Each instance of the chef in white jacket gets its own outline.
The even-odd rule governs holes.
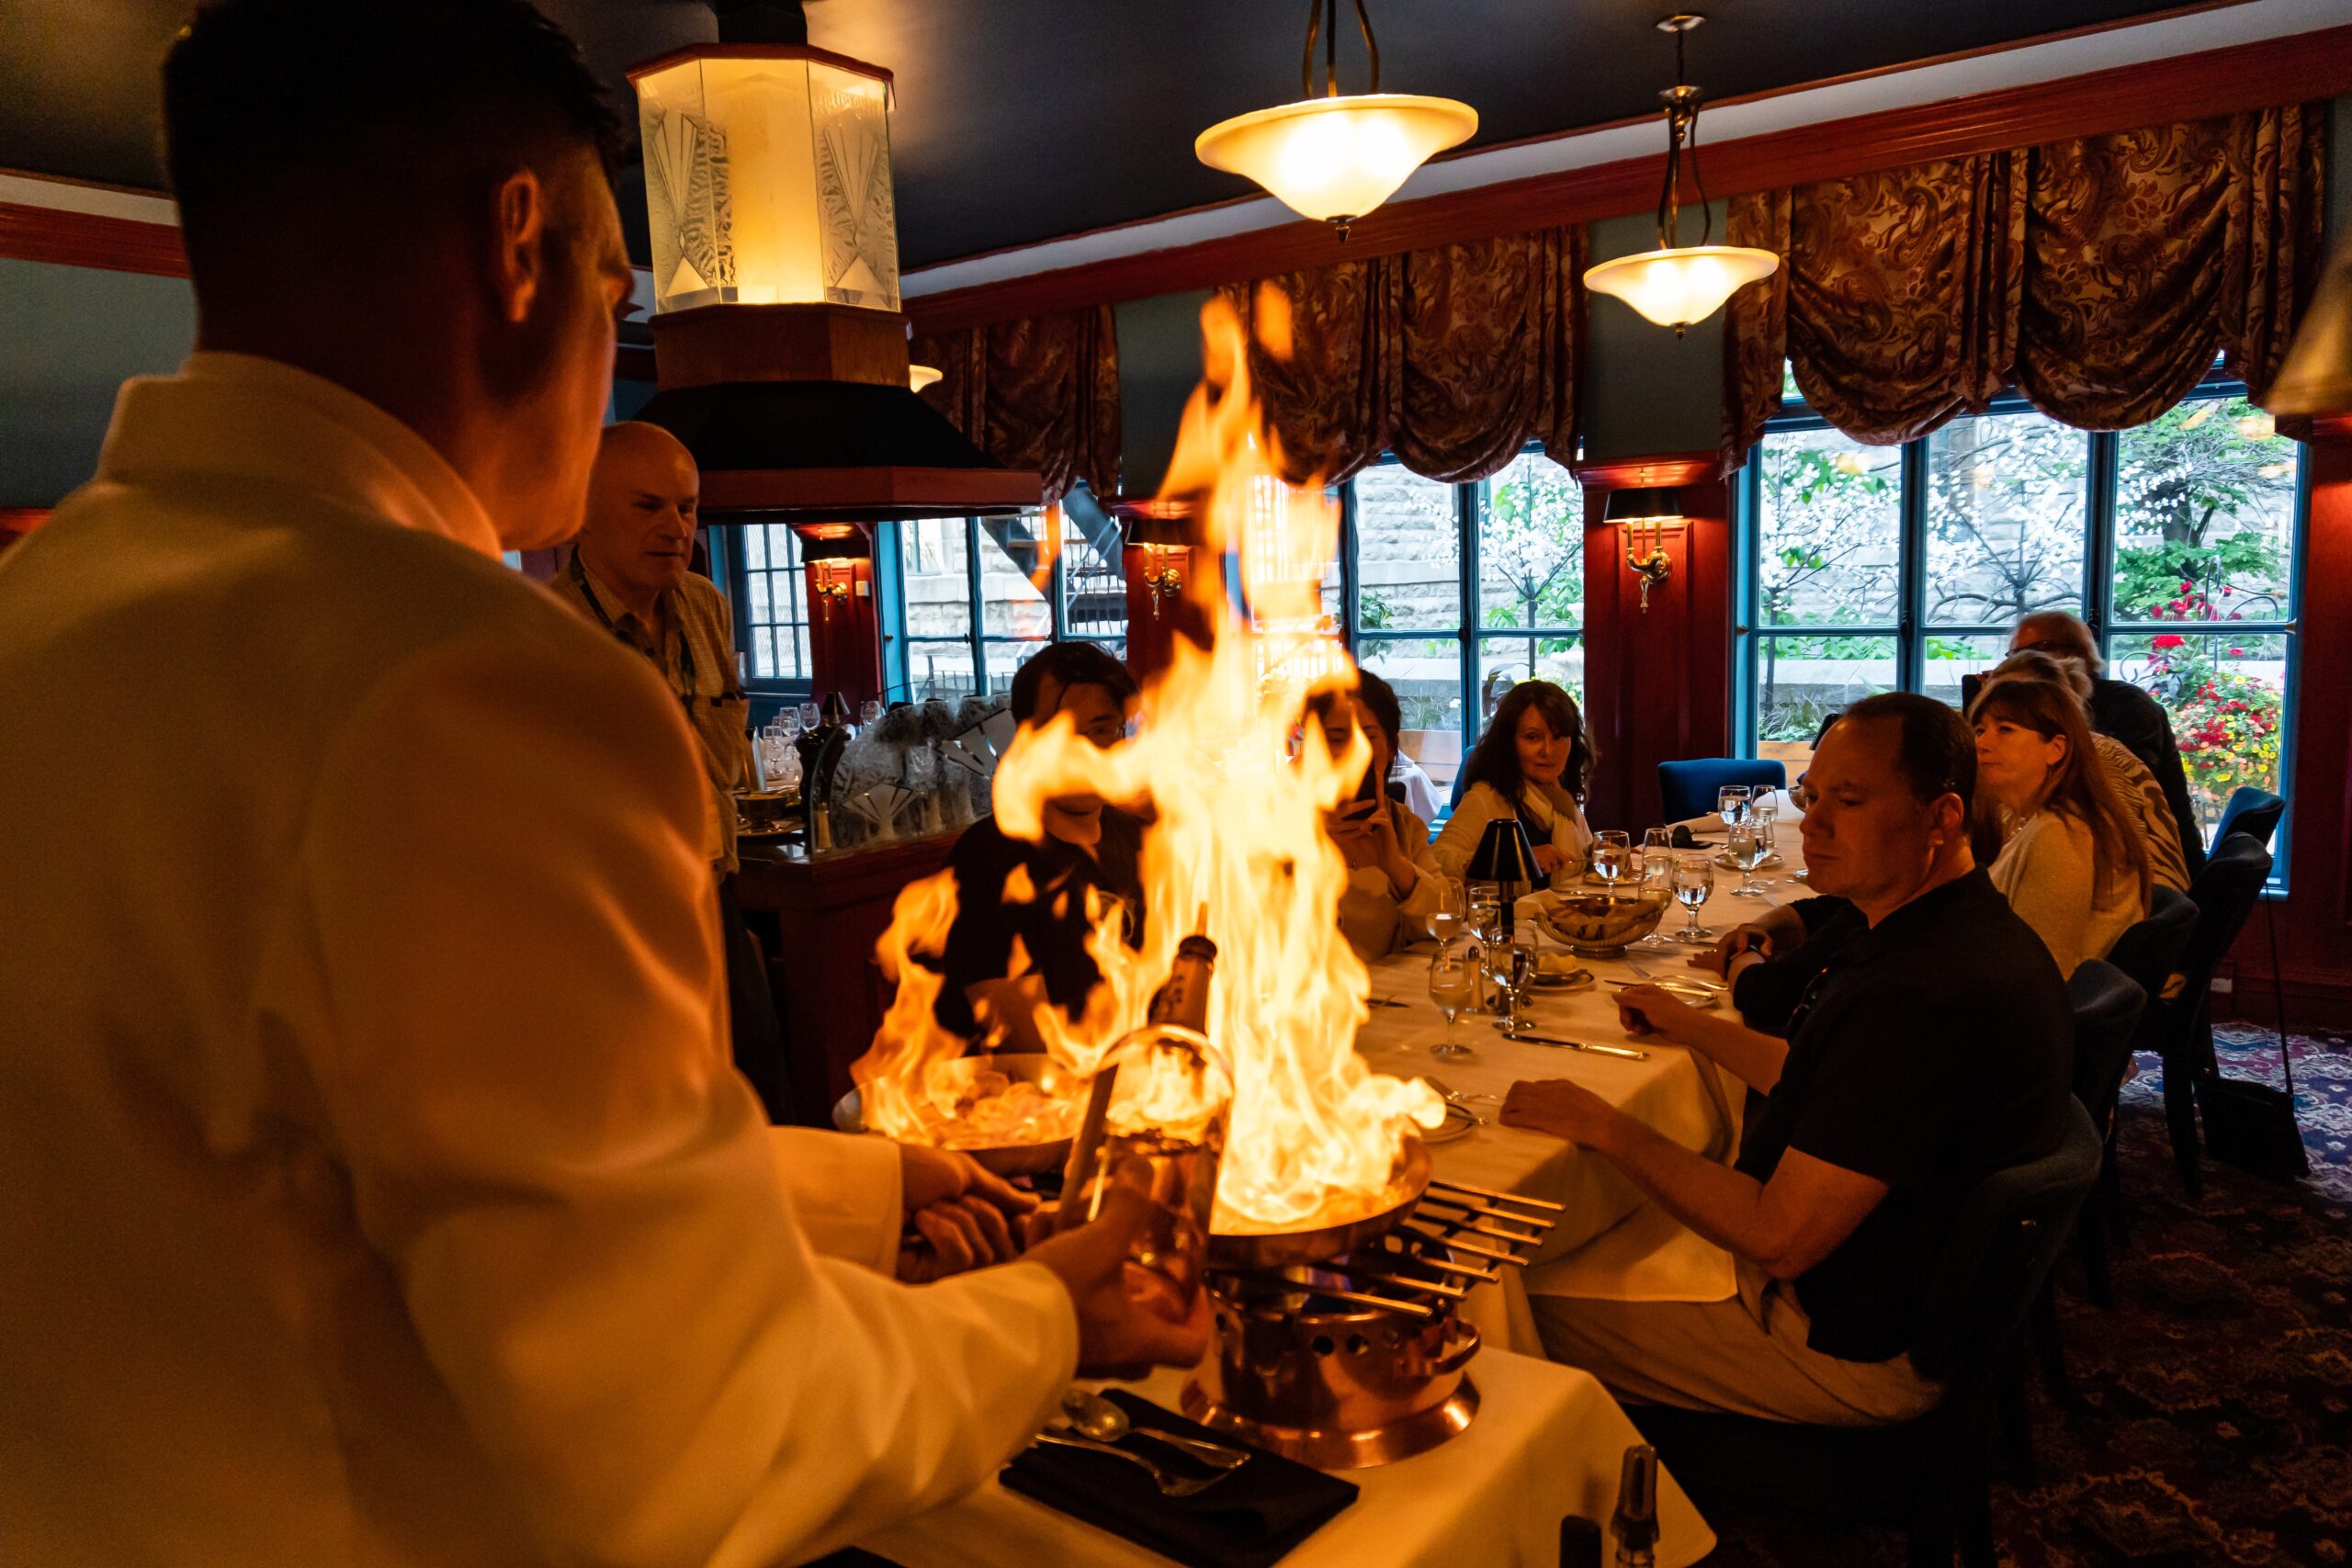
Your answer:
[[[729,1058],[698,766],[680,712],[648,667],[499,560],[562,536],[579,517],[628,274],[601,165],[594,86],[568,42],[519,0],[227,0],[201,12],[165,65],[166,135],[199,312],[198,349],[180,375],[126,386],[94,481],[0,562],[0,1552],[8,1564],[746,1564],[803,1560],[973,1487],[1028,1438],[1076,1367],[1190,1359],[1204,1329],[1136,1315],[1117,1269],[1142,1201],[1004,1265],[913,1289],[887,1277],[910,1204],[983,1198],[953,1161],[903,1163],[888,1143],[771,1133]]]

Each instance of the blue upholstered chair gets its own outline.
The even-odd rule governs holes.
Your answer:
[[[2211,840],[2216,848],[2233,833],[2244,833],[2253,838],[2266,849],[2269,848],[2284,810],[2284,802],[2278,795],[2251,785],[2237,787],[2229,799]]]
[[[1718,758],[1662,762],[1657,766],[1665,821],[1669,824],[1714,814],[1720,789],[1726,785],[1763,786],[1777,790],[1787,786],[1784,764],[1776,760]]]

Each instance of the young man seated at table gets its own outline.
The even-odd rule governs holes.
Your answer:
[[[945,980],[933,1013],[943,1028],[1001,1049],[1040,1050],[1033,1021],[1037,1008],[1049,1002],[1075,1018],[1102,976],[1086,945],[1090,893],[1115,898],[1125,907],[1125,931],[1130,942],[1140,941],[1143,905],[1139,869],[1141,821],[1090,794],[1049,799],[1042,812],[1046,837],[1035,844],[1009,837],[989,818],[965,830],[952,854],[959,903],[943,959]],[[1091,642],[1054,643],[1033,656],[1016,674],[1010,694],[1010,712],[1023,729],[1043,727],[1059,714],[1069,714],[1080,737],[1106,750],[1124,739],[1138,696],[1137,683],[1121,662]],[[1029,967],[1012,976],[1016,940]]]
[[[1737,1294],[1719,1303],[1628,1303],[1556,1297],[1537,1303],[1539,1327],[1553,1358],[1587,1368],[1624,1398],[1807,1423],[1860,1425],[1903,1421],[1931,1407],[1939,1391],[1912,1368],[1906,1349],[1930,1270],[1968,1194],[1993,1172],[2047,1155],[2063,1136],[2073,1028],[2064,987],[2045,947],[1975,864],[1969,837],[1975,742],[1955,711],[1921,695],[1893,693],[1859,702],[1830,729],[1811,766],[1815,801],[1803,824],[1812,886],[1849,901],[1853,917],[1831,921],[1804,947],[1816,963],[1782,1039],[1682,1005],[1654,987],[1629,988],[1619,1003],[1628,1031],[1697,1049],[1759,1092],[1736,1166],[1727,1168],[1672,1143],[1569,1081],[1520,1082],[1508,1094],[1503,1122],[1565,1137],[1605,1156],[1683,1224],[1736,1255]]]

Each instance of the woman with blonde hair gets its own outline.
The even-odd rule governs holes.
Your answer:
[[[2086,959],[2104,957],[2123,931],[2148,913],[2151,882],[2149,861],[2139,824],[2100,765],[2081,705],[2066,685],[2036,679],[2007,678],[1986,683],[1968,714],[1977,739],[1978,775],[1973,805],[1976,857],[2016,911],[2041,937],[2065,976]]]
[[[1448,876],[1462,878],[1489,821],[1515,814],[1528,829],[1540,867],[1555,889],[1572,886],[1584,873],[1592,839],[1581,809],[1595,759],[1577,705],[1566,690],[1547,681],[1527,681],[1511,687],[1464,768],[1464,790],[1459,806],[1435,844],[1436,860]]]

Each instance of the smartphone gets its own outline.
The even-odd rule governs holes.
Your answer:
[[[1368,802],[1379,799],[1382,794],[1379,781],[1374,775],[1374,770],[1367,768],[1360,778],[1354,795],[1356,802]]]
[[[1984,676],[1978,672],[1962,675],[1961,683],[1962,699],[1961,709],[1964,715],[1973,708],[1983,685]]]

